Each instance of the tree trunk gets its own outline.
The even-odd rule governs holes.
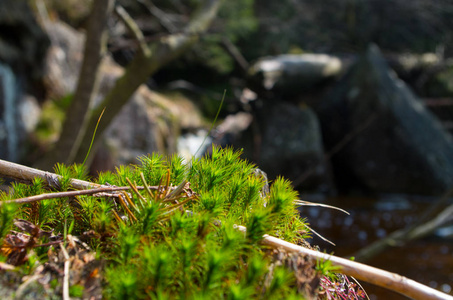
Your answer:
[[[94,0],[91,13],[89,20],[85,43],[84,56],[77,87],[70,106],[66,113],[66,117],[60,137],[56,145],[36,166],[45,169],[51,169],[55,162],[72,163],[79,148],[88,122],[88,113],[98,89],[99,77],[99,67],[106,52],[106,42],[107,38],[105,30],[108,18],[112,12],[114,0]]]

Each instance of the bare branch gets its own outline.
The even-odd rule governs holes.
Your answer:
[[[230,39],[224,36],[223,38],[222,36],[222,44],[228,53],[236,62],[242,70],[244,73],[248,70],[250,65],[248,62],[239,50],[233,43]]]
[[[162,26],[170,33],[176,33],[179,31],[178,29],[168,17],[167,14],[154,5],[151,0],[138,0],[138,2],[142,3],[148,10],[153,16],[157,18]]]
[[[136,23],[123,7],[119,5],[115,5],[115,12],[117,15],[124,23],[137,41],[140,49],[145,56],[149,56],[151,55],[151,51],[147,44],[143,34],[142,32]]]
[[[46,183],[48,187],[52,187],[59,186],[62,177],[59,175],[14,163],[3,160],[0,159],[0,177],[6,177],[22,182],[30,183],[37,177],[43,179]],[[54,193],[50,193],[18,199],[4,201],[5,203],[10,202],[23,203],[55,198],[81,195],[85,195],[109,191],[114,191],[129,190],[130,186],[122,187],[118,187],[99,184],[77,179],[71,179],[71,187],[74,189],[80,191],[74,191]],[[151,190],[158,190],[160,186],[147,186]],[[136,186],[137,189],[145,189],[141,186]],[[35,200],[25,201],[25,199],[37,199]],[[172,190],[177,188],[172,186]]]
[[[384,251],[387,248],[397,245],[401,245],[409,241],[422,238],[430,234],[438,228],[450,221],[453,216],[453,205],[441,208],[450,198],[453,194],[453,187],[441,197],[426,210],[426,213],[418,218],[417,222],[405,228],[395,231],[386,237],[371,244],[361,249],[356,253],[354,255],[358,261],[364,262]]]
[[[83,195],[91,195],[103,192],[108,192],[121,191],[130,189],[130,187],[103,187],[99,188],[95,188],[87,190],[82,190],[62,192],[48,193],[21,198],[16,199],[12,200],[7,200],[0,202],[0,206],[7,203],[18,203],[16,204],[35,202],[44,200],[49,199],[61,198],[66,197],[71,197]],[[141,187],[136,187],[139,188]]]
[[[31,183],[35,177],[39,177],[45,181],[49,187],[58,187],[59,183],[62,178],[61,176],[53,173],[47,172],[37,169],[28,167],[18,164],[10,162],[4,160],[0,160],[0,175],[4,177],[8,177],[16,180],[22,182]],[[81,180],[75,179],[71,179],[71,185],[74,189],[81,190],[86,189],[97,188],[102,187],[102,185]]]

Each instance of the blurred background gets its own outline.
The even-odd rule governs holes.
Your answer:
[[[0,158],[49,170],[63,156],[66,163],[83,162],[60,145],[79,139],[64,133],[71,115],[80,114],[74,107],[88,93],[87,111],[78,119],[90,118],[97,121],[103,105],[107,102],[106,111],[118,111],[100,119],[100,129],[87,161],[92,176],[121,164],[138,163],[137,156],[158,152],[164,155],[180,154],[188,160],[208,154],[212,144],[243,150],[243,158],[252,161],[267,174],[270,181],[280,175],[290,179],[303,200],[338,206],[348,211],[350,215],[320,207],[301,207],[300,212],[313,229],[336,245],[332,245],[315,235],[311,242],[328,251],[397,273],[453,295],[453,219],[451,195],[453,183],[453,1],[403,0],[284,0],[280,1],[258,0],[222,1],[209,25],[198,32],[190,31],[206,9],[217,5],[215,0],[104,0],[110,8],[95,6],[103,0],[1,0],[0,5]],[[115,102],[117,80],[150,69],[123,103]],[[100,43],[99,65],[90,69],[82,67],[90,54],[84,41],[87,35],[91,45],[97,43],[88,36],[97,28],[104,32],[105,42]],[[364,284],[371,299],[401,299],[405,298]],[[157,61],[141,67],[137,59],[144,51],[141,43],[146,43]],[[93,73],[97,79],[91,90],[84,91],[79,78]],[[197,39],[175,51],[171,40],[182,36]],[[93,133],[89,129],[82,141],[90,141]],[[105,10],[107,16],[105,22],[97,16]],[[86,154],[86,146],[74,151]]]

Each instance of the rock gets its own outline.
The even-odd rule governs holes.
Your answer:
[[[24,95],[20,89],[20,85],[16,76],[12,69],[7,65],[0,63],[0,158],[15,162],[19,161],[24,153],[25,144],[29,134],[34,130],[38,122],[41,110],[36,99],[29,95]]]
[[[68,95],[73,93],[76,87],[83,56],[84,35],[62,22],[57,21],[55,22],[44,22],[45,29],[49,36],[52,42],[46,57],[46,71],[44,76],[49,99],[58,100]]]
[[[202,125],[201,113],[190,100],[179,95],[175,101],[162,94],[149,90],[146,86],[142,85],[132,98],[124,107],[106,131],[104,138],[103,143],[95,161],[99,159],[95,164],[96,170],[113,170],[115,166],[122,164],[138,163],[137,157],[143,155],[155,152],[171,155],[177,152],[177,140],[180,134],[181,130],[186,130],[193,127],[198,127]]]
[[[238,148],[244,148],[244,157],[255,162],[272,180],[279,174],[293,181],[294,185],[301,190],[316,192],[330,192],[330,182],[328,168],[324,159],[321,133],[316,115],[309,107],[298,107],[289,103],[281,102],[279,103],[266,103],[261,110],[257,112],[256,118],[248,129],[233,145]]]
[[[252,114],[244,112],[238,112],[238,113],[227,116],[219,126],[217,126],[213,134],[213,143],[220,145],[224,147],[234,144],[243,134],[249,127],[252,122],[253,118]]]
[[[12,70],[8,65],[0,64],[0,115],[0,158],[12,161],[17,161],[17,154],[19,143],[18,138],[20,129],[19,128],[20,124],[18,124],[17,119],[18,114],[17,103],[19,99],[19,92],[17,88],[17,80],[16,76]]]
[[[132,99],[127,103],[112,123],[111,123],[104,136],[103,144],[108,150],[108,154],[113,165],[103,167],[104,171],[106,169],[112,170],[116,166],[122,164],[138,163],[137,156],[143,155],[154,152],[158,152],[164,154],[170,154],[176,152],[176,137],[179,130],[178,124],[175,120],[174,115],[169,112],[165,107],[159,105],[154,98],[159,96],[148,90],[145,86],[142,86]]]
[[[311,89],[320,84],[336,76],[341,72],[342,64],[338,58],[322,54],[303,54],[301,55],[283,55],[272,57],[267,57],[259,60],[250,67],[248,74],[249,87],[261,94],[269,91],[282,96],[294,96]]]
[[[444,130],[437,119],[394,73],[387,65],[376,46],[371,46],[366,53],[337,85],[317,110],[321,123],[326,149],[332,152],[332,163],[337,183],[350,189],[359,187],[376,193],[406,193],[440,195],[453,183],[453,142],[450,135]]]
[[[48,37],[37,23],[27,0],[1,0],[0,5],[0,61],[11,66],[15,73],[19,73],[29,80],[36,80],[42,76],[43,68],[43,59],[50,43]]]

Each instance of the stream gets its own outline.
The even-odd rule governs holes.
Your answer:
[[[392,232],[407,226],[419,218],[436,199],[427,197],[417,197],[402,195],[387,195],[377,199],[346,197],[324,199],[308,195],[301,198],[308,201],[324,203],[342,208],[349,212],[349,216],[341,212],[326,208],[305,206],[300,208],[301,217],[306,218],[311,227],[323,236],[336,244],[335,247],[314,236],[310,242],[317,245],[323,250],[336,255],[349,258],[358,250],[377,240],[384,238]],[[446,293],[453,295],[453,226],[438,229],[433,235],[419,240],[409,242],[405,245],[390,248],[379,255],[366,262],[366,264],[389,271],[394,272]],[[409,299],[403,296],[378,287],[361,282],[370,299]]]

